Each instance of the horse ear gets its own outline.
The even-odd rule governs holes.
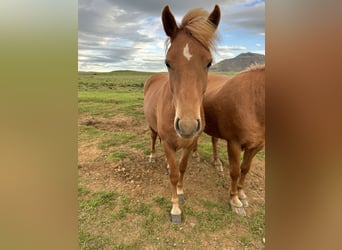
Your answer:
[[[209,14],[208,20],[215,25],[216,29],[218,25],[219,24],[221,15],[219,6],[217,5],[215,5],[214,9],[210,15]]]
[[[162,15],[162,20],[165,33],[171,38],[173,38],[178,30],[178,27],[174,17],[170,10],[168,5],[166,5],[163,10]]]

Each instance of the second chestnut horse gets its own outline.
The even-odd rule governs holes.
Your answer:
[[[252,158],[264,147],[265,139],[265,65],[255,65],[231,78],[223,77],[219,79],[210,75],[208,79],[208,84],[203,103],[204,107],[206,124],[204,132],[212,137],[214,160],[214,165],[220,165],[217,153],[217,143],[218,137],[227,141],[227,147],[229,163],[229,168],[231,180],[230,197],[230,204],[233,211],[240,215],[246,215],[244,207],[248,207],[247,197],[244,191],[244,186],[245,178],[251,166]],[[242,163],[240,163],[240,155],[244,151]]]

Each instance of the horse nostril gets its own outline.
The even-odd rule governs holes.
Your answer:
[[[196,131],[199,131],[201,127],[201,120],[199,119],[197,119],[197,126]]]
[[[179,123],[180,119],[178,118],[176,118],[175,123],[175,129],[178,131],[180,131]]]

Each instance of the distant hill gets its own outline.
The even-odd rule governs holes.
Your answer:
[[[156,72],[135,71],[133,70],[115,70],[113,71],[108,72],[104,72],[86,71],[79,71],[78,74],[81,75],[109,75],[122,76],[126,76],[143,75],[150,75]]]
[[[255,53],[248,52],[246,53],[242,53],[235,57],[230,59],[226,59],[219,62],[213,65],[210,69],[210,71],[215,72],[238,72],[243,70],[252,64],[258,63],[260,64],[264,64],[265,62],[265,57],[264,55]]]

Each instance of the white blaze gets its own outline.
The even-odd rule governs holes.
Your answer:
[[[183,50],[183,54],[185,58],[186,58],[189,62],[192,56],[190,53],[188,43],[187,43]]]

